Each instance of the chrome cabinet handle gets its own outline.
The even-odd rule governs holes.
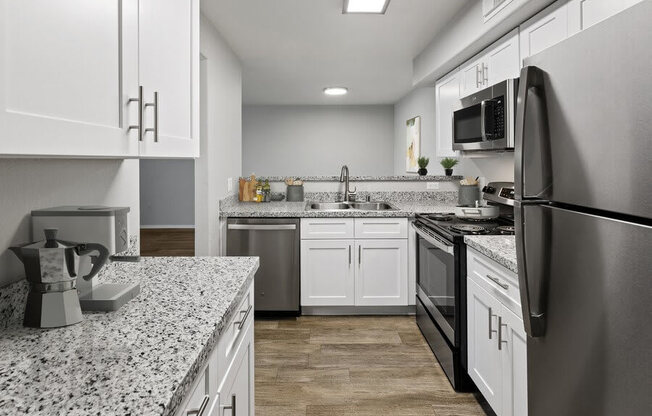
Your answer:
[[[240,319],[242,320],[234,322],[234,325],[238,325],[238,329],[241,330],[244,326],[247,319],[252,309],[252,307],[250,304],[246,311],[240,311],[241,314],[244,313],[244,316]]]
[[[361,264],[361,245],[359,245],[358,248],[358,263],[360,267]]]
[[[351,266],[352,260],[352,248],[350,244],[348,247],[348,254],[349,266]]]
[[[502,288],[506,290],[509,288],[509,285],[501,282],[499,279],[487,274],[486,277],[495,283]]]
[[[236,396],[234,393],[231,398],[231,405],[229,406],[222,406],[222,415],[224,415],[224,411],[227,410],[231,410],[231,414],[232,416],[236,416]]]
[[[497,316],[492,313],[492,309],[490,306],[488,309],[488,324],[489,322],[488,329],[488,339],[492,340],[492,334],[497,332],[497,330],[493,329],[492,328],[492,317]]]
[[[482,85],[481,80],[481,70],[479,65],[476,65],[476,88],[478,88]]]
[[[204,413],[207,407],[210,400],[210,396],[206,395],[203,399],[199,407],[200,408],[195,408],[187,410],[186,413],[187,416],[204,416]]]
[[[502,350],[502,343],[507,344],[507,341],[502,339],[502,327],[507,327],[507,325],[502,323],[502,318],[500,315],[498,318],[498,350]]]
[[[138,102],[138,125],[129,125],[128,130],[129,131],[136,129],[138,130],[138,140],[141,141],[143,140],[143,128],[142,130],[143,122],[143,87],[139,85],[138,98],[129,98],[128,104],[134,102]]]
[[[482,75],[483,81],[483,85],[489,84],[488,83],[488,71],[489,69],[487,65],[483,63],[482,66],[482,71],[483,77]]]
[[[154,93],[154,101],[151,103],[145,103],[145,107],[148,107],[153,106],[154,108],[154,127],[145,129],[145,132],[153,132],[154,134],[154,142],[158,142],[158,93],[156,90]]]

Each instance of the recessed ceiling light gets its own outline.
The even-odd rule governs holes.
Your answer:
[[[344,87],[328,87],[323,90],[324,94],[331,96],[339,96],[344,95],[348,93],[348,89]]]
[[[388,6],[390,0],[344,0],[343,13],[363,13],[384,14]]]

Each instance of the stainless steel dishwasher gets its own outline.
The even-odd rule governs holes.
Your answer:
[[[227,256],[258,256],[260,260],[260,266],[255,276],[254,286],[255,298],[255,311],[265,313],[278,313],[287,312],[299,314],[300,310],[300,220],[292,218],[233,218],[227,220]]]

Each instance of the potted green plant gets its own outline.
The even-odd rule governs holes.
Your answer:
[[[442,159],[440,163],[445,170],[446,177],[447,176],[452,176],[453,172],[453,167],[458,164],[459,161],[456,159],[447,157]]]
[[[418,173],[421,177],[427,175],[427,166],[429,163],[429,158],[427,157],[423,157],[423,156],[418,158],[417,162],[419,167]]]

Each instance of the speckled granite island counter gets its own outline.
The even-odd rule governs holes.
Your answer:
[[[515,236],[465,236],[465,241],[468,246],[502,265],[511,271],[517,274],[517,267],[515,241]]]
[[[251,283],[260,263],[257,257],[235,257],[175,258],[142,258],[140,263],[110,263],[101,274],[103,280],[117,282],[141,282],[141,293],[118,311],[109,313],[85,313],[81,323],[67,327],[47,330],[25,328],[17,321],[0,331],[0,415],[33,414],[56,415],[173,415],[189,391],[193,380],[208,358]]]

